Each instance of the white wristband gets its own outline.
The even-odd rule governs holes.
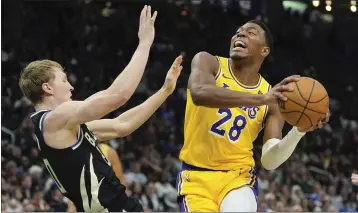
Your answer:
[[[304,132],[300,132],[296,126],[294,126],[291,131],[294,131],[297,135],[302,136],[303,136],[307,133]]]
[[[294,150],[300,140],[305,134],[304,132],[299,132],[297,128],[298,127],[293,127],[289,133],[282,139],[272,138],[270,139],[263,145],[262,150],[262,155],[261,160],[262,164],[266,169],[270,170],[275,169],[288,159],[290,157]]]

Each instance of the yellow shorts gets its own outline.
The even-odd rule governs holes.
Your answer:
[[[225,196],[232,190],[245,186],[251,187],[257,198],[258,196],[258,188],[256,173],[255,169],[251,167],[243,168],[232,171],[215,171],[194,167],[187,164],[183,163],[183,167],[177,178],[177,190],[179,207],[181,212],[219,212],[221,203]]]

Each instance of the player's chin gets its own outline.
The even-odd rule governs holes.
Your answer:
[[[63,101],[65,102],[70,101],[72,101],[72,97],[71,96],[67,98]]]
[[[233,60],[239,60],[243,59],[247,57],[247,54],[243,53],[233,52],[230,53],[230,58]]]

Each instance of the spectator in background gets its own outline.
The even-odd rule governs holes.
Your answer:
[[[352,178],[351,176],[352,182],[353,184],[358,185],[358,174],[352,174]]]
[[[23,207],[20,202],[15,199],[11,199],[6,203],[8,204],[7,207],[6,207],[4,212],[22,212],[23,208]]]
[[[165,211],[169,211],[170,209],[174,209],[177,207],[177,203],[175,202],[173,202],[173,200],[176,201],[177,192],[173,185],[168,182],[168,177],[166,173],[162,173],[162,175],[159,182],[158,180],[154,185],[154,187],[158,195],[158,198],[163,201],[161,202],[165,205],[163,205],[163,210]]]
[[[142,184],[146,184],[147,182],[147,178],[141,171],[141,164],[136,162],[132,164],[133,166],[131,167],[133,167],[132,171],[125,173],[124,175],[127,181],[128,185],[131,185],[135,183]]]
[[[33,201],[32,203],[35,208],[36,211],[49,211],[50,209],[49,205],[47,203],[44,199],[43,191],[42,190],[38,190],[40,191],[35,192]]]
[[[143,205],[144,209],[151,212],[158,212],[163,210],[163,205],[162,207],[160,200],[159,202],[158,194],[155,190],[154,184],[153,182],[149,182],[146,186],[145,189],[145,193],[143,194],[142,195],[140,200]]]

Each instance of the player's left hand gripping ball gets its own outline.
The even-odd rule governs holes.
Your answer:
[[[175,89],[177,80],[183,68],[181,65],[181,64],[183,60],[182,56],[178,56],[173,63],[166,76],[166,78],[164,84],[162,88],[169,94],[171,94]]]
[[[330,111],[328,111],[325,117],[316,125],[306,129],[298,127],[298,131],[303,132],[308,132],[313,131],[317,129],[321,129],[322,128],[324,124],[328,122],[330,117]]]

